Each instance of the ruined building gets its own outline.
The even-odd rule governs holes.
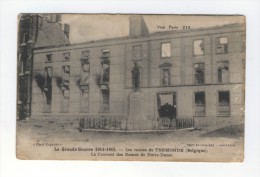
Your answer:
[[[129,114],[129,95],[133,90],[133,84],[132,71],[135,64],[140,68],[140,91],[143,95],[143,111],[148,120],[157,121],[165,117],[170,119],[183,118],[193,118],[198,126],[204,126],[219,124],[238,123],[244,120],[245,48],[245,26],[241,24],[234,24],[196,29],[171,31],[150,34],[143,18],[139,16],[132,16],[130,20],[130,34],[126,37],[100,40],[77,44],[63,45],[69,43],[66,37],[61,33],[60,43],[56,47],[54,42],[47,46],[42,44],[46,38],[42,37],[42,40],[37,43],[37,39],[33,38],[36,42],[33,52],[33,69],[31,77],[32,81],[31,113],[33,118],[50,117],[61,118],[73,118],[90,117],[94,119],[101,117],[116,117],[117,121],[126,119]],[[44,32],[38,32],[38,38]],[[25,66],[22,74],[27,71]]]

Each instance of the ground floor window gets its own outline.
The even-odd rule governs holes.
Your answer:
[[[69,89],[65,88],[62,89],[65,89],[60,92],[62,92],[61,97],[61,112],[64,113],[68,113],[69,111],[69,96],[70,94]]]
[[[194,96],[195,96],[194,102],[195,100],[194,107],[195,108],[194,111],[195,116],[205,116],[206,108],[205,110],[206,105],[205,96],[205,92],[195,92]]]
[[[101,103],[101,112],[109,112],[109,98],[110,96],[109,89],[104,89],[106,90],[101,90],[101,94],[102,98]]]
[[[88,112],[89,110],[89,93],[88,89],[82,89],[81,92],[81,96],[80,101],[81,99],[80,106],[80,112]]]
[[[69,65],[65,65],[64,67],[63,65],[62,81],[61,86],[61,112],[64,113],[68,113],[69,111],[69,105],[70,91],[69,87],[70,77],[70,67]]]
[[[52,90],[50,87],[49,89],[44,91],[44,96],[43,111],[45,113],[50,113],[51,111],[51,98]]]
[[[52,94],[52,76],[53,70],[52,72],[52,67],[46,67],[44,71],[45,72],[44,75],[44,83],[43,87],[44,95],[43,112],[46,113],[50,113],[51,111]]]
[[[159,93],[157,94],[157,98],[158,112],[160,117],[164,117],[171,118],[171,119],[176,118],[177,110],[176,111],[177,106],[176,101],[176,93],[174,92],[170,93]]]
[[[229,116],[230,114],[230,95],[229,91],[219,91],[218,94],[218,115],[221,116]]]

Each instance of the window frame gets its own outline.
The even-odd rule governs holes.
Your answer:
[[[217,111],[217,117],[230,117],[231,115],[231,102],[230,104],[231,100],[230,97],[231,99],[230,90],[217,90],[217,95],[216,93],[217,97],[216,99],[217,99],[216,109],[217,109],[216,113]],[[228,99],[229,99],[228,105],[227,105],[229,108],[229,113],[225,115],[221,115],[219,109],[220,111],[220,104],[219,95],[220,97],[219,93],[221,92],[224,93],[222,92],[227,92],[229,97]]]
[[[63,65],[62,68],[62,80],[65,74],[65,68],[68,67],[69,69],[69,74],[68,72],[69,78],[68,82],[69,81],[70,83],[70,79],[71,69],[70,65]],[[66,75],[67,75],[67,74],[66,73]]]
[[[100,90],[101,99],[100,100],[100,111],[98,112],[103,113],[109,113],[110,111],[110,96],[111,98],[110,93],[109,87],[108,89],[105,90],[108,92],[108,102],[104,102],[103,95],[103,91],[106,91],[104,90]],[[108,103],[108,109],[106,110],[104,110],[104,103]]]
[[[53,71],[53,67],[49,66],[45,66],[47,67],[44,67],[44,76],[45,82],[44,87],[47,87],[48,89],[48,92],[50,92],[49,99],[48,96],[46,94],[47,90],[45,93],[44,91],[43,98],[43,102],[42,113],[50,113],[52,112],[52,108],[53,94],[52,87]],[[51,70],[51,76],[48,77],[50,77],[50,81],[49,83],[45,83],[48,81],[46,81],[49,74],[48,75],[48,71],[49,67]],[[48,107],[48,110],[46,110],[46,107]]]
[[[66,88],[64,89],[65,90],[61,89],[60,96],[61,94],[60,99],[60,113],[69,113],[70,105],[70,93],[71,95],[70,88],[70,77],[71,69],[70,65],[66,65],[68,64],[62,66],[62,84],[61,88],[62,88]],[[69,67],[68,80],[64,80],[65,71],[65,67]],[[65,100],[69,101],[67,103],[67,108],[65,111],[64,106],[64,102]],[[69,96],[67,97],[69,98],[65,98],[65,91],[68,91]],[[65,83],[67,84],[64,84]]]
[[[207,112],[206,107],[207,103],[206,102],[206,93],[203,89],[203,91],[195,91],[193,94],[193,113],[194,117],[205,117],[206,115],[206,110]],[[199,93],[204,93],[204,113],[205,114],[201,115],[196,114],[196,105],[197,107],[196,100],[196,94],[198,94]]]
[[[226,36],[220,36],[222,37],[217,37],[215,49],[216,55],[227,54],[228,54],[228,37]],[[217,48],[219,45],[224,45],[224,49],[225,47],[224,52],[219,52],[218,53]],[[221,44],[220,41],[221,38],[226,38],[227,39],[227,43],[225,44]]]
[[[171,101],[173,101],[173,105],[171,106],[176,106],[175,109],[176,113],[175,111],[176,115],[175,115],[177,119],[178,115],[178,102],[177,91],[158,91],[160,92],[156,92],[156,106],[158,113],[158,114],[160,117],[159,110],[161,107],[163,105],[159,105],[158,102],[158,97],[160,97],[160,95],[171,95],[173,100]],[[158,107],[160,106],[160,108]]]
[[[201,39],[194,39],[193,42],[192,48],[193,52],[193,56],[195,57],[200,56],[204,56],[205,54],[205,42],[204,38],[199,38]],[[195,54],[195,42],[197,41],[202,41],[202,42],[204,45],[204,49],[202,50],[203,52],[203,54]]]
[[[109,63],[103,63],[102,61],[101,65],[102,71],[101,76],[100,80],[101,79],[100,81],[102,81],[99,83],[104,84],[109,84],[110,82],[110,68],[111,66],[109,61]],[[104,81],[105,71],[106,71],[104,67],[104,64],[107,65],[108,65],[108,70],[107,68],[108,72],[106,78],[109,80],[105,82]]]
[[[81,60],[89,60],[90,56],[90,51],[89,50],[85,50],[81,52]],[[84,55],[82,54],[86,52],[87,53],[88,53],[87,57],[83,57]]]
[[[61,55],[63,56],[62,59],[63,62],[67,62],[70,61],[71,56],[70,52],[65,52]],[[67,59],[65,59],[65,55],[68,54],[69,58]]]
[[[198,63],[194,63],[193,66],[193,73],[194,85],[205,85],[205,63],[204,62],[200,62]],[[196,83],[196,72],[195,65],[197,64],[203,64],[204,65],[203,76],[203,83],[199,83],[199,79],[198,78],[198,83]]]
[[[49,66],[46,66],[44,70],[45,74],[45,80],[47,78],[48,72],[49,67],[51,70],[51,74],[50,78],[53,79],[53,67]],[[52,82],[50,82],[50,86],[52,86]]]
[[[229,61],[227,60],[223,60],[225,61],[218,61],[217,63],[217,67],[216,71],[217,69],[217,75],[216,73],[217,77],[217,83],[220,84],[225,84],[230,83],[230,72]],[[219,80],[219,64],[222,63],[226,63],[228,66],[228,78],[226,82],[223,82],[223,78],[221,77],[221,83]],[[223,69],[222,67],[221,71],[221,75],[222,77],[223,75],[222,71]]]
[[[90,69],[90,64],[88,59],[81,59],[81,64],[80,79],[79,84],[81,88],[82,91],[82,88],[87,87],[89,87],[90,82],[90,77],[88,82],[89,83],[83,83],[81,82],[82,80],[83,73],[87,73],[86,72],[89,74],[89,78],[90,76],[90,71],[91,67]],[[83,67],[84,69],[84,65],[88,65],[88,70],[89,71],[84,71]]]
[[[161,59],[170,58],[172,57],[172,43],[170,42],[161,42],[160,45],[160,57]],[[163,44],[170,44],[170,56],[163,56]]]
[[[53,54],[46,54],[45,61],[45,63],[53,63]],[[49,60],[49,55],[51,58],[50,62]]]
[[[86,90],[82,89],[80,91],[80,105],[79,112],[82,113],[88,113],[89,111],[90,104],[89,103],[90,103],[89,99],[90,101],[89,96],[90,98],[89,86],[88,89],[84,89]],[[83,97],[84,93],[87,93],[88,94],[88,98],[87,102],[88,100],[88,104],[87,108],[85,107],[83,107],[82,101],[84,100],[81,100],[85,97]]]

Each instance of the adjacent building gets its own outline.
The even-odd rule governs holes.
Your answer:
[[[234,24],[204,28],[153,33],[149,32],[142,17],[133,15],[130,19],[130,34],[126,37],[100,40],[77,44],[69,44],[65,41],[59,45],[34,46],[33,57],[31,112],[33,118],[39,118],[44,116],[62,119],[66,118],[97,117],[117,117],[124,120],[129,114],[129,94],[133,91],[132,70],[135,64],[140,68],[140,89],[144,96],[144,112],[146,117],[151,120],[156,120],[166,117],[172,119],[190,117],[194,118],[197,126],[205,126],[222,123],[241,123],[244,119],[245,57],[245,24]]]
[[[64,33],[62,29],[61,18],[61,14],[21,14],[19,17],[18,43],[18,53],[17,78],[18,87],[17,88],[17,117],[20,119],[30,118],[31,114],[31,100],[32,86],[31,88],[32,81],[33,61],[33,49],[36,47],[43,47],[69,44],[68,35],[69,26],[65,24]]]

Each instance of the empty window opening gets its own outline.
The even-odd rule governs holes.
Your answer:
[[[70,59],[70,53],[63,53],[63,61],[69,61]]]
[[[171,57],[171,43],[162,43],[161,46],[161,57],[163,58],[167,57]]]
[[[194,65],[194,69],[195,71],[194,76],[195,78],[194,83],[197,84],[204,84],[204,76],[205,68],[204,63],[198,63]]]
[[[195,40],[193,44],[194,55],[204,55],[204,40]]]
[[[81,58],[84,59],[89,59],[89,51],[82,51],[82,53]]]
[[[102,99],[101,106],[101,112],[109,112],[109,98],[110,96],[109,89],[105,89],[107,90],[101,90]]]
[[[45,113],[51,112],[51,108],[52,96],[52,76],[53,72],[51,67],[46,67],[45,70],[45,80],[43,88],[44,92],[44,97],[43,112],[47,112]]]
[[[219,62],[218,65],[218,83],[228,83],[229,81],[229,62],[227,61],[223,62]]]
[[[51,54],[47,54],[46,57],[46,62],[48,63],[53,62],[53,55]]]
[[[227,37],[219,37],[221,38],[217,38],[216,53],[219,54],[223,54],[228,53],[228,42]]]
[[[63,67],[62,83],[61,88],[61,112],[64,113],[68,113],[69,111],[69,102],[70,92],[69,88],[70,74],[70,66],[67,65]]]
[[[195,95],[195,116],[205,116],[205,107],[206,103],[205,98],[205,92],[196,92]]]
[[[176,95],[176,93],[172,92],[174,93],[161,93],[157,94],[157,104],[159,116],[163,118],[169,118],[171,119],[176,118],[177,112]]]

